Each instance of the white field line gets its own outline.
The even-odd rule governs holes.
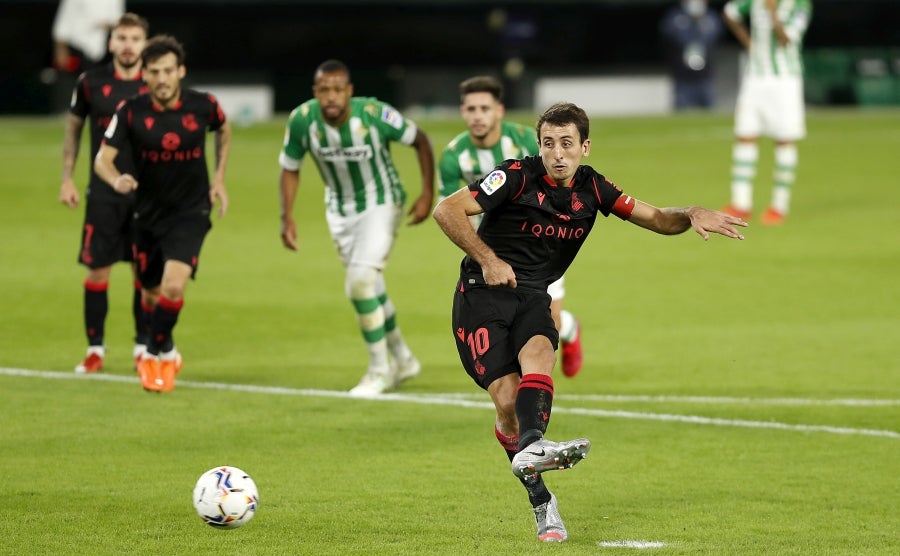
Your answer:
[[[705,396],[643,395],[611,395],[589,394],[554,394],[554,400],[606,402],[617,403],[683,403],[688,404],[759,405],[811,406],[881,407],[900,406],[900,399],[824,399],[802,398],[764,398]],[[456,393],[442,394],[442,396],[464,399],[483,399],[485,394],[477,393]]]
[[[647,541],[625,540],[619,540],[615,541],[599,541],[598,546],[606,548],[606,547],[615,548],[632,548],[637,549],[660,548],[666,546],[665,543],[657,541]]]
[[[768,429],[801,432],[821,432],[833,434],[870,436],[900,439],[900,432],[890,430],[853,428],[822,425],[802,425],[765,421],[713,418],[700,416],[652,413],[556,406],[554,412],[600,417],[685,423],[689,424]],[[312,389],[300,389],[281,387],[179,380],[180,387],[294,396],[345,398],[353,399],[348,392]],[[388,393],[372,398],[367,401],[388,401],[412,403],[427,405],[441,405],[487,409],[494,409],[493,404],[482,395],[481,399],[474,399],[470,396],[451,394],[418,394]],[[103,374],[82,375],[69,372],[39,371],[0,367],[0,375],[62,380],[90,380],[137,383],[137,378],[119,375]]]
[[[656,396],[644,395],[592,395],[563,394],[555,396],[555,399],[560,399],[578,401],[591,401],[636,403],[677,403],[700,404],[718,404],[775,405],[798,406],[828,406],[871,407],[900,406],[900,399],[821,399],[799,398],[765,398],[731,397],[680,396],[660,395]]]

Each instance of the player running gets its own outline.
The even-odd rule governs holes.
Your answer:
[[[231,133],[220,105],[212,95],[181,87],[186,72],[183,47],[173,37],[162,35],[149,40],[143,52],[144,78],[150,89],[149,93],[125,101],[113,117],[95,162],[96,173],[121,194],[136,191],[134,220],[135,230],[134,248],[142,290],[142,302],[150,322],[147,350],[137,367],[143,388],[148,391],[167,392],[174,388],[175,376],[181,367],[181,356],[175,348],[172,333],[183,305],[186,284],[195,274],[203,241],[211,226],[210,214],[213,203],[220,202],[219,217],[224,216],[229,204],[224,181]],[[136,162],[136,173],[120,173],[113,163],[119,152],[130,147]],[[206,165],[205,147],[207,129],[215,133],[215,175],[211,182]]]

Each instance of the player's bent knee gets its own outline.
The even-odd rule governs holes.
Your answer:
[[[350,265],[347,269],[345,288],[347,296],[352,299],[371,299],[376,297],[376,284],[378,276],[378,272],[375,268],[358,265]]]

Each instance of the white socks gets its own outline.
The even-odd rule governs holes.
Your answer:
[[[752,208],[752,181],[756,174],[756,169],[759,156],[759,149],[756,143],[736,142],[733,147],[732,159],[731,205],[737,209],[749,212]]]
[[[753,180],[756,175],[759,153],[758,143],[748,143],[738,142],[733,145],[731,179],[731,204],[734,208],[748,212],[752,209],[753,201]],[[784,215],[788,213],[791,196],[791,189],[795,180],[798,161],[798,152],[795,144],[775,145],[774,154],[773,186],[771,207]]]
[[[564,342],[570,342],[574,340],[577,332],[577,325],[576,320],[572,314],[565,310],[560,311],[560,317],[561,323],[559,333],[560,340]]]
[[[798,157],[797,147],[793,144],[787,144],[785,145],[776,145],[775,153],[774,185],[771,206],[780,213],[784,215],[788,213],[790,202],[791,192],[791,188],[795,180]]]

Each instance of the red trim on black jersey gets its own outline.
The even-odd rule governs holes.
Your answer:
[[[183,103],[183,99],[179,98],[175,105],[168,109],[162,105],[156,102],[156,100],[151,97],[151,106],[154,111],[159,112],[163,112],[167,110],[173,111],[178,110],[182,107]]]
[[[602,206],[602,200],[596,180],[596,177],[592,177],[592,184],[595,195],[595,196]]]
[[[116,70],[113,71],[113,76],[116,80],[123,81],[133,81],[142,79],[142,70],[139,70],[135,77],[129,79],[125,77]]]
[[[513,200],[518,199],[524,190],[526,183],[526,177],[523,173],[522,178],[521,186],[520,188],[515,194],[512,198]]]
[[[85,103],[90,104],[90,91],[86,74],[82,80],[82,85]]]

